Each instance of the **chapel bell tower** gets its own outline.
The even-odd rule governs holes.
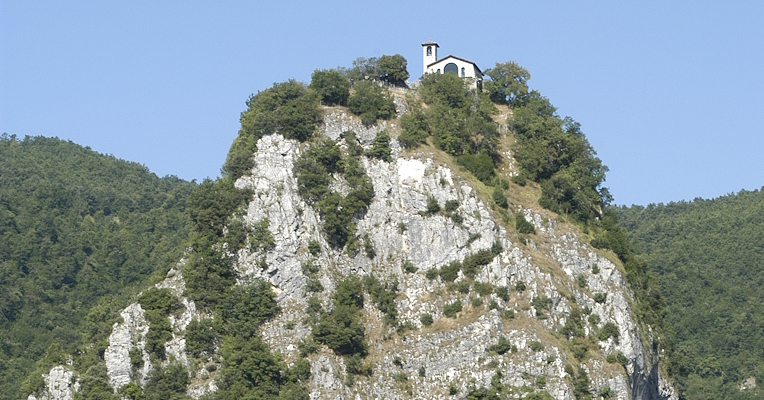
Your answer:
[[[423,48],[423,74],[427,73],[427,66],[437,61],[438,60],[437,55],[438,44],[430,39],[429,41],[422,44]]]

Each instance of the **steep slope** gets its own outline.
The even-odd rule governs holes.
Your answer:
[[[666,321],[669,327],[668,338],[674,345],[670,365],[680,384],[685,398],[696,399],[726,398],[731,399],[751,399],[764,397],[760,384],[764,381],[764,319],[760,312],[764,307],[764,219],[764,197],[761,191],[742,191],[715,199],[642,206],[623,207],[616,210],[622,223],[630,231],[634,246],[642,253],[652,272],[658,275],[668,306]]]
[[[189,288],[198,284],[198,255],[191,254],[156,287],[165,288],[183,304],[160,320],[150,314],[156,308],[141,300],[122,311],[122,321],[115,323],[105,352],[106,378],[115,391],[119,387],[151,385],[157,374],[150,371],[166,371],[175,364],[187,369],[191,377],[185,394],[196,399],[205,395],[235,398],[236,394],[260,389],[262,398],[586,398],[655,399],[674,398],[672,387],[660,378],[656,343],[649,329],[636,322],[633,304],[636,302],[615,255],[592,249],[573,225],[536,205],[539,187],[508,184],[512,217],[489,200],[486,185],[454,165],[452,158],[431,146],[404,151],[396,139],[399,129],[397,119],[366,127],[343,107],[325,107],[319,133],[306,144],[278,133],[265,133],[247,146],[255,150],[250,169],[235,181],[235,187],[248,194],[246,206],[234,211],[219,234],[227,240],[215,245],[224,259],[231,260],[237,287],[262,306],[251,308],[261,315],[248,326],[257,328],[255,337],[242,341],[242,332],[249,332],[231,317],[242,302],[220,305]],[[325,165],[335,167],[321,198],[306,200],[304,157],[323,157]],[[241,357],[241,364],[254,360],[230,349],[255,345],[257,364],[241,377],[231,358]],[[157,357],[147,338],[159,323],[170,327],[161,357]],[[199,351],[199,326],[211,326],[210,346]],[[412,94],[396,89],[395,102],[399,116],[408,108],[405,97]],[[330,225],[330,218],[340,218],[344,206],[357,208],[344,225]],[[55,382],[50,373],[48,394],[54,385],[76,388],[77,375]],[[521,234],[510,221],[529,220],[535,233]],[[346,202],[355,195],[363,203],[367,181],[373,189],[367,206]],[[327,212],[325,199],[337,199],[339,216]],[[515,172],[508,161],[500,171],[508,179]],[[245,235],[248,245],[233,246],[233,237]],[[279,356],[275,360],[259,344],[260,339]],[[307,393],[288,385],[303,381]],[[267,300],[272,286],[276,308]],[[309,361],[309,376],[302,371]]]

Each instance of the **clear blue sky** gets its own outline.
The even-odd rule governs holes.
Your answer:
[[[407,57],[412,78],[421,75],[421,43],[431,38],[441,44],[440,56],[452,54],[468,58],[484,69],[511,59],[531,71],[530,86],[548,97],[562,115],[577,119],[602,161],[611,168],[606,181],[618,204],[642,204],[715,197],[743,189],[759,189],[764,181],[764,1],[713,2],[518,2],[496,1],[381,2],[337,1],[204,2],[136,1],[56,2],[0,0],[0,133],[55,136],[128,160],[142,163],[159,175],[173,174],[188,180],[217,176],[229,146],[237,132],[239,115],[249,95],[291,78],[308,82],[313,69],[349,66],[355,58],[399,53]]]

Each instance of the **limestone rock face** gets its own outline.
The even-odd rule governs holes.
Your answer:
[[[132,369],[129,351],[135,347],[141,351],[143,360],[143,366],[139,372],[141,384],[145,384],[146,377],[153,367],[145,349],[146,341],[145,337],[150,327],[144,317],[144,311],[138,303],[133,303],[120,313],[123,321],[114,324],[109,340],[109,345],[104,354],[109,380],[112,387],[118,388],[131,382]]]
[[[75,372],[66,366],[56,366],[51,369],[49,373],[43,375],[45,384],[45,388],[39,395],[29,395],[27,400],[73,400],[75,392],[79,390],[79,384],[76,380]]]
[[[277,247],[266,254],[267,269],[261,270],[256,262],[262,254],[239,253],[239,270],[245,277],[269,280],[276,289],[283,312],[262,328],[263,338],[289,361],[298,357],[297,343],[310,335],[310,328],[303,324],[307,296],[304,287],[306,279],[300,271],[300,264],[312,257],[305,251],[309,240],[317,240],[323,249],[317,261],[321,283],[327,290],[318,295],[327,305],[338,276],[374,274],[381,279],[396,278],[401,292],[397,301],[400,320],[414,325],[420,330],[400,336],[382,322],[382,315],[367,299],[365,311],[373,377],[357,379],[353,388],[344,385],[344,361],[326,350],[312,357],[312,398],[408,398],[405,388],[392,378],[397,374],[406,373],[415,398],[450,398],[449,388],[454,385],[462,395],[471,387],[489,386],[497,368],[502,374],[503,385],[535,387],[543,375],[547,392],[557,399],[573,399],[572,379],[564,370],[566,362],[587,370],[593,393],[609,387],[616,398],[675,399],[671,385],[658,384],[657,356],[652,353],[649,332],[642,332],[636,323],[631,306],[634,300],[622,273],[615,264],[580,240],[574,229],[531,209],[518,209],[538,230],[527,246],[513,242],[506,228],[495,220],[491,210],[467,181],[431,156],[399,157],[401,149],[393,140],[394,162],[388,163],[374,159],[364,159],[364,166],[374,185],[374,201],[358,224],[358,234],[370,236],[377,256],[371,260],[361,254],[353,258],[331,249],[322,236],[319,215],[297,195],[296,180],[290,171],[301,150],[299,143],[274,135],[260,139],[252,174],[238,179],[237,187],[254,189],[255,195],[248,208],[247,221],[253,223],[268,218]],[[493,295],[481,305],[472,304],[473,295],[449,292],[444,283],[424,277],[427,271],[491,246],[496,241],[505,249],[477,274],[475,281],[513,288],[519,280],[528,286],[524,292],[513,291],[509,303]],[[618,327],[618,339],[603,340],[584,363],[573,358],[564,341],[553,337],[565,323],[574,304],[600,316],[597,326],[585,321],[587,335],[611,321]],[[325,118],[327,136],[344,145],[340,132],[355,128],[360,144],[367,146],[381,127],[361,130],[334,112]],[[441,214],[431,216],[425,213],[427,200],[432,195],[442,207],[448,199],[458,201],[461,224]],[[517,347],[517,352],[491,356],[486,349],[504,336]],[[443,305],[460,299],[466,308],[455,320],[443,316]],[[491,301],[516,310],[518,318],[508,321],[486,306]],[[529,300],[538,297],[550,298],[552,304],[541,320]],[[604,362],[604,355],[619,351],[629,360],[625,368]],[[419,316],[429,312],[436,321],[432,328],[422,328]],[[401,266],[408,259],[419,271],[405,274]],[[594,301],[594,293],[607,293],[605,302]],[[542,350],[531,350],[532,341],[544,344]],[[576,280],[586,280],[585,288],[575,284]]]
[[[489,387],[496,376],[505,387],[513,387],[518,398],[541,387],[556,399],[574,400],[573,378],[566,370],[566,364],[588,373],[592,395],[607,389],[617,399],[677,399],[672,385],[660,376],[654,338],[635,321],[633,293],[628,289],[622,267],[584,242],[575,228],[534,204],[524,204],[508,212],[521,213],[535,226],[536,233],[523,238],[489,205],[474,184],[432,153],[422,152],[404,155],[398,143],[392,139],[393,162],[362,158],[363,165],[374,186],[374,198],[367,212],[357,222],[358,235],[370,237],[376,254],[373,259],[332,249],[323,236],[319,214],[299,197],[292,166],[307,146],[275,134],[259,139],[251,173],[236,180],[235,187],[251,189],[254,193],[244,215],[245,226],[267,220],[276,246],[267,252],[240,250],[235,256],[240,285],[259,278],[272,283],[282,312],[261,327],[262,338],[290,364],[299,356],[298,343],[312,334],[305,321],[308,296],[301,264],[315,258],[306,250],[310,240],[320,243],[321,251],[314,262],[321,266],[317,277],[326,290],[316,294],[327,308],[338,282],[343,276],[372,274],[382,281],[398,281],[398,320],[415,328],[404,334],[397,334],[367,296],[363,311],[369,354],[365,361],[374,366],[371,377],[357,377],[353,386],[346,385],[344,360],[325,348],[309,357],[312,375],[310,389],[312,399],[464,399],[470,388]],[[121,312],[123,321],[114,325],[105,356],[110,384],[116,389],[133,379],[143,384],[152,366],[145,350],[145,336],[149,327],[137,302]],[[168,355],[190,367],[193,382],[187,393],[196,399],[215,389],[215,373],[191,364],[185,352],[184,331],[192,319],[204,317],[186,297],[181,265],[157,286],[172,289],[184,305],[183,311],[170,318],[174,337],[165,345]],[[491,262],[478,270],[473,281],[509,289],[508,301],[494,293],[480,297],[472,288],[466,294],[437,279],[427,279],[426,272],[493,246],[496,242],[503,248]],[[343,132],[353,129],[361,145],[368,148],[380,129],[395,129],[397,121],[366,128],[339,108],[330,110],[324,118],[323,134],[345,147]],[[599,318],[583,318],[584,335],[597,344],[577,360],[570,342],[560,333],[575,308]],[[427,200],[432,197],[443,207],[447,201],[456,201],[459,219],[445,213],[427,214]],[[129,351],[137,347],[143,356],[143,366],[136,377],[131,368]],[[619,335],[600,341],[594,333],[609,323],[615,324]],[[460,300],[464,308],[454,319],[444,315],[444,306]],[[512,344],[511,350],[500,354],[487,350],[502,338]],[[627,360],[624,366],[606,361],[606,356],[621,353]],[[419,321],[423,314],[430,314],[435,322],[427,328]],[[416,272],[403,271],[405,261],[414,265]],[[454,284],[469,280],[460,272]],[[509,318],[506,310],[514,310],[514,318]],[[398,98],[398,109],[405,107]]]

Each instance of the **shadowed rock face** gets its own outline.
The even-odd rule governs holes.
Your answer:
[[[574,227],[558,222],[554,214],[526,203],[510,212],[522,212],[537,230],[522,245],[512,225],[505,224],[469,181],[427,152],[403,157],[396,141],[392,139],[393,162],[363,158],[363,165],[374,186],[374,201],[357,223],[359,235],[369,235],[377,256],[372,260],[361,254],[354,257],[330,248],[323,235],[320,216],[298,196],[292,168],[305,146],[276,134],[259,139],[252,173],[238,179],[235,186],[253,190],[244,221],[250,225],[268,218],[276,246],[265,253],[238,252],[236,266],[242,283],[261,278],[273,284],[282,312],[260,329],[263,339],[290,363],[298,357],[297,342],[311,335],[311,328],[304,323],[308,296],[300,264],[312,258],[306,250],[309,240],[317,240],[323,250],[314,262],[321,267],[317,275],[325,290],[318,295],[326,307],[341,276],[373,274],[381,280],[397,279],[400,291],[396,301],[399,321],[411,323],[416,329],[401,336],[383,322],[383,316],[370,300],[365,302],[364,316],[372,377],[359,377],[351,388],[344,384],[344,360],[325,349],[310,356],[312,378],[310,386],[311,398],[364,399],[450,399],[449,386],[455,386],[462,399],[472,387],[489,387],[497,370],[501,372],[502,385],[533,390],[540,386],[556,399],[574,399],[573,379],[565,370],[566,363],[588,372],[592,394],[609,387],[616,399],[675,399],[673,388],[659,376],[658,359],[649,332],[643,332],[636,322],[632,305],[634,300],[619,266],[586,244]],[[139,305],[133,304],[123,312],[123,322],[115,324],[105,358],[111,384],[116,388],[131,381],[129,350],[137,347],[144,355],[144,366],[138,379],[142,384],[151,366],[144,348],[147,325]],[[451,289],[439,279],[428,279],[425,272],[491,247],[496,241],[504,249],[476,273],[473,281],[510,289],[508,301],[494,294],[483,296],[481,304],[473,287],[467,294]],[[583,329],[588,336],[609,322],[617,325],[618,337],[598,342],[581,361],[574,358],[570,343],[559,333],[574,307],[589,309],[601,319],[596,324],[584,318]],[[185,297],[181,264],[159,287],[172,288],[186,306],[181,316],[170,318],[175,335],[166,345],[167,352],[186,364],[184,331],[191,319],[203,317]],[[356,128],[361,146],[368,147],[380,127],[364,128],[349,116],[334,111],[325,118],[325,135],[344,145],[341,132]],[[215,389],[214,373],[208,374],[202,369],[194,375],[188,393],[195,398]],[[443,208],[446,201],[457,201],[460,224],[444,213],[433,215],[425,213],[428,197],[434,197]],[[504,336],[515,348],[500,355],[487,350]],[[605,362],[606,353],[621,352],[628,360],[626,368]],[[444,316],[444,306],[459,300],[465,307],[454,319]],[[435,323],[430,327],[421,326],[420,315],[431,314]],[[533,298],[549,298],[548,309],[537,309]],[[406,259],[418,269],[410,274],[401,268]],[[392,378],[402,373],[406,374],[408,387]],[[605,301],[595,302],[594,293],[607,293]],[[515,319],[505,318],[503,310],[514,309]],[[262,270],[257,261],[264,256],[268,267]],[[527,286],[524,291],[514,290],[520,280]],[[460,272],[455,282],[470,281]],[[493,301],[499,308],[489,309]]]

